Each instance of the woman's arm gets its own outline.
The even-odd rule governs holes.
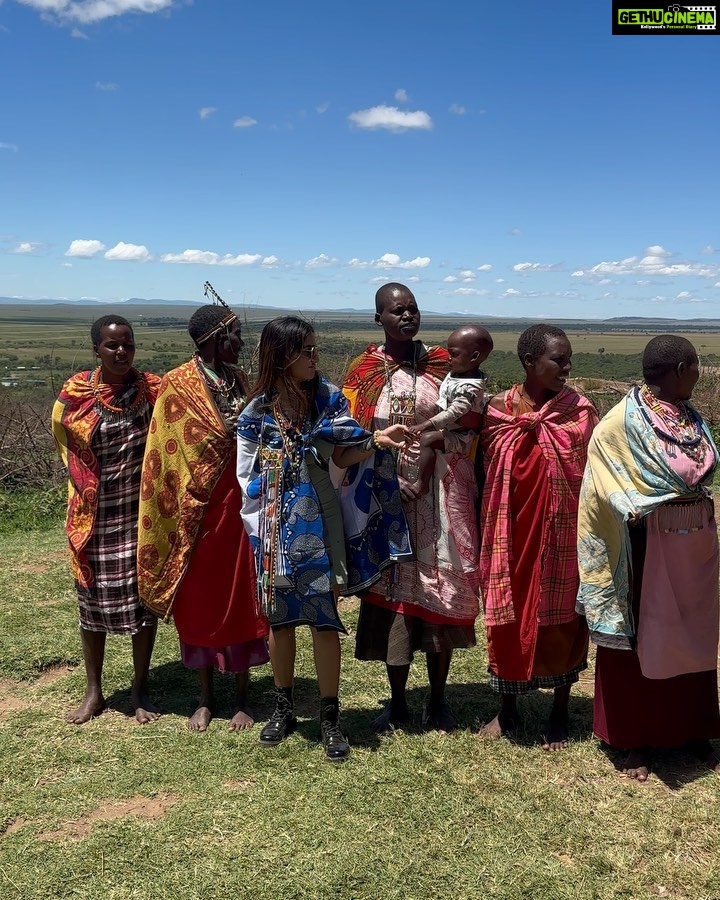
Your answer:
[[[333,450],[332,461],[340,468],[345,468],[367,459],[378,449],[402,449],[406,444],[417,440],[411,434],[407,426],[396,424],[381,430],[377,430],[364,442],[358,445],[344,446],[338,446]]]

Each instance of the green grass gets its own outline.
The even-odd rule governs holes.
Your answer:
[[[195,682],[180,665],[173,626],[161,626],[152,672],[152,691],[166,712],[157,723],[142,728],[126,715],[132,666],[128,639],[115,638],[108,641],[105,687],[112,709],[81,729],[64,724],[63,713],[80,699],[84,685],[74,599],[62,530],[22,532],[0,538],[0,898],[227,898],[487,898],[720,898],[719,779],[680,754],[663,754],[645,787],[623,780],[591,735],[591,674],[585,674],[572,699],[572,739],[567,752],[549,756],[536,745],[550,702],[546,693],[522,700],[526,723],[516,742],[481,743],[473,732],[495,712],[495,699],[486,686],[484,647],[456,655],[448,695],[463,728],[448,738],[412,730],[377,740],[368,726],[387,694],[383,666],[352,660],[352,635],[345,640],[341,695],[354,750],[349,763],[333,768],[318,745],[317,702],[310,643],[304,633],[299,641],[297,690],[301,727],[282,747],[264,752],[257,743],[258,729],[234,736],[227,728],[232,696],[228,679],[221,680],[219,713],[206,735],[189,734],[184,723],[194,704]],[[268,715],[269,668],[255,672],[250,693],[259,716]],[[420,719],[426,681],[420,658],[411,670],[410,696],[416,720]],[[356,624],[356,605],[350,602],[342,614],[351,631]]]

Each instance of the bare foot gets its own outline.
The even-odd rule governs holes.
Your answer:
[[[623,765],[622,773],[629,778],[635,779],[640,782],[644,782],[648,780],[650,764],[649,753],[646,748],[641,748],[630,751]]]
[[[547,725],[547,731],[542,744],[543,749],[550,752],[556,752],[567,748],[568,740],[568,721],[567,714],[552,712]]]
[[[391,701],[385,709],[372,723],[371,728],[376,734],[383,735],[388,735],[393,733],[396,729],[401,728],[410,722],[409,709],[405,706],[396,710]]]
[[[93,695],[85,697],[81,705],[76,709],[66,715],[66,721],[70,724],[81,725],[86,723],[96,716],[100,715],[105,710],[105,700],[102,695],[98,696]]]
[[[254,719],[249,712],[241,708],[236,711],[229,724],[229,729],[232,731],[237,731],[246,730],[252,728],[255,723]]]
[[[457,721],[445,702],[441,706],[433,710],[427,709],[423,718],[423,728],[426,730],[433,730],[443,734],[447,734],[453,731],[457,728]]]
[[[506,716],[500,712],[493,720],[481,726],[477,734],[477,736],[483,739],[498,740],[514,730],[517,724],[515,719]]]
[[[708,740],[688,742],[687,750],[695,756],[710,769],[714,771],[720,771],[720,760],[716,754],[712,746]]]
[[[192,731],[201,732],[206,731],[212,718],[212,712],[210,707],[201,705],[196,710],[187,722],[187,728]]]
[[[139,725],[144,725],[156,720],[160,714],[160,709],[156,705],[152,703],[147,695],[143,693],[139,695],[133,695],[131,698],[131,704],[134,710],[135,717]]]

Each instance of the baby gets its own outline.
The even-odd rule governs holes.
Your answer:
[[[420,438],[420,453],[418,463],[419,494],[427,493],[435,462],[435,450],[440,449],[449,452],[465,452],[469,433],[478,431],[486,401],[485,396],[486,377],[479,367],[488,357],[493,348],[493,341],[489,332],[482,326],[475,324],[467,324],[456,329],[448,337],[447,344],[450,360],[450,372],[445,378],[440,387],[438,402],[441,411],[424,423],[412,426],[409,430]]]

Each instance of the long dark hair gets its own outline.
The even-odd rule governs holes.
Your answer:
[[[276,394],[275,384],[279,379],[284,380],[288,394],[296,399],[302,408],[306,408],[311,399],[315,382],[308,382],[304,390],[298,388],[285,374],[288,366],[301,353],[305,339],[315,330],[311,322],[296,316],[282,316],[272,320],[265,325],[261,334],[258,346],[259,370],[257,378],[248,396],[248,401],[262,394],[272,397]]]

